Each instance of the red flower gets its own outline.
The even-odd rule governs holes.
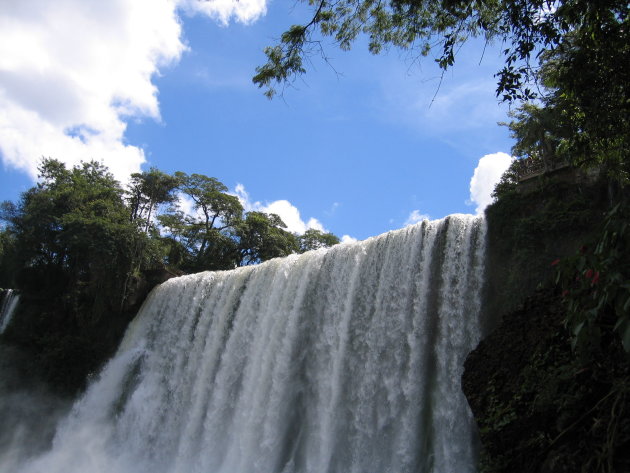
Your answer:
[[[591,269],[589,269],[585,271],[585,276],[587,279],[591,279],[593,276],[593,270]]]
[[[600,278],[600,274],[599,271],[596,271],[593,276],[591,284],[593,285],[598,283]]]
[[[562,293],[562,297],[565,298],[569,293],[569,291],[568,290],[564,290]]]
[[[551,266],[555,266],[560,263],[560,259],[558,258],[554,260],[551,264]]]

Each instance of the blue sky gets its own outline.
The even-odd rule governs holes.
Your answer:
[[[106,6],[91,0],[64,0],[47,4],[37,0],[24,0],[21,7],[0,5],[0,30],[7,32],[0,46],[0,200],[13,199],[33,184],[37,158],[49,155],[70,163],[93,158],[104,161],[121,179],[130,172],[155,166],[166,172],[202,173],[218,178],[242,198],[248,208],[278,212],[295,232],[310,226],[361,239],[403,226],[424,216],[439,218],[452,213],[475,213],[509,160],[498,152],[509,153],[512,144],[507,129],[495,123],[506,120],[507,107],[496,102],[494,75],[501,63],[497,48],[474,42],[464,47],[439,88],[439,72],[429,57],[418,62],[397,50],[378,56],[369,55],[361,39],[349,53],[325,45],[332,67],[315,57],[305,77],[284,92],[282,97],[269,101],[251,81],[256,66],[264,62],[263,50],[291,24],[306,21],[305,7],[288,2],[256,0],[197,2],[193,0],[113,0]],[[477,174],[472,199],[470,187],[476,168]],[[480,167],[481,157],[490,155]]]

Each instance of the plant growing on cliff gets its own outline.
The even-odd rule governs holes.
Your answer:
[[[567,308],[566,323],[573,335],[573,347],[578,348],[598,344],[603,330],[615,332],[620,338],[626,352],[630,353],[630,230],[629,225],[630,209],[625,198],[607,213],[603,227],[594,245],[582,248],[577,254],[562,261],[553,261],[558,267],[556,282],[561,285]]]

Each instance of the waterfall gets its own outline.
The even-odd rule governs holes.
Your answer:
[[[464,359],[480,338],[480,310],[486,223],[481,218],[457,214],[437,221],[429,221],[359,242],[345,244],[224,272],[208,272],[171,279],[152,292],[127,331],[117,353],[59,426],[51,450],[19,467],[21,472],[36,473],[463,473],[475,471],[477,438],[468,406],[459,386]]]
[[[0,307],[0,334],[4,333],[18,305],[20,296],[14,290],[10,289],[6,289]]]

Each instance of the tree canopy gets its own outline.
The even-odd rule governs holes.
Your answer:
[[[170,175],[154,168],[131,176],[127,186],[124,190],[104,166],[96,162],[83,163],[70,169],[55,159],[46,159],[41,162],[39,184],[23,193],[18,203],[4,202],[0,208],[0,219],[7,223],[0,236],[0,262],[3,268],[15,268],[16,283],[24,289],[64,292],[76,290],[84,295],[88,293],[103,299],[99,310],[91,309],[95,316],[107,308],[124,304],[131,282],[144,270],[167,265],[171,270],[187,272],[229,269],[320,247],[332,246],[340,241],[334,235],[310,230],[302,237],[289,232],[279,216],[256,211],[245,212],[238,198],[228,192],[227,187],[214,177],[180,172]],[[179,208],[181,198],[192,201],[192,211],[189,215]],[[10,276],[4,273],[5,284],[10,284]]]
[[[304,252],[332,246],[338,244],[340,241],[338,237],[331,233],[327,233],[316,229],[309,229],[304,232],[304,234],[298,237],[300,252]]]
[[[255,211],[245,212],[240,202],[218,179],[199,174],[176,173],[171,175],[154,168],[131,176],[127,186],[123,188],[103,165],[96,162],[87,162],[69,169],[61,162],[53,159],[44,159],[39,168],[39,183],[22,194],[18,202],[3,202],[0,206],[0,220],[6,223],[0,230],[0,284],[20,289],[23,295],[18,321],[23,327],[14,332],[16,342],[33,352],[50,380],[71,390],[81,386],[87,373],[95,370],[113,348],[128,319],[137,310],[149,272],[166,272],[179,273],[229,269],[303,251],[302,237],[289,232],[279,216]],[[317,234],[318,246],[331,246],[339,241],[333,234]],[[180,207],[181,199],[191,199],[191,213],[184,212]]]
[[[65,291],[83,288],[93,293],[95,297],[100,294],[107,298],[112,293],[104,288],[119,292],[119,285],[131,263],[134,248],[139,238],[129,220],[129,214],[123,198],[123,190],[106,168],[95,162],[84,163],[68,171],[60,161],[47,159],[40,166],[40,181],[38,185],[25,192],[17,205],[10,202],[3,203],[0,218],[8,222],[11,231],[15,236],[16,252],[24,284],[35,287],[45,287],[40,278],[55,273],[57,284],[66,283]]]
[[[303,25],[293,25],[281,35],[278,44],[266,48],[267,63],[257,68],[253,81],[270,97],[274,96],[277,85],[284,86],[305,72],[305,60],[316,54],[327,57],[322,45],[323,37],[330,37],[341,49],[348,50],[360,34],[368,35],[370,52],[377,53],[391,46],[407,50],[418,56],[436,55],[435,60],[444,71],[453,65],[458,47],[469,38],[479,37],[502,42],[505,65],[498,72],[497,94],[505,100],[528,99],[536,95],[531,82],[536,79],[537,65],[536,60],[542,51],[564,48],[571,35],[580,39],[584,56],[597,56],[598,60],[607,62],[606,56],[598,53],[604,51],[614,52],[617,46],[627,46],[627,29],[628,3],[622,0],[609,0],[594,2],[587,0],[439,0],[435,1],[419,0],[301,0],[312,7],[312,16]],[[593,57],[583,57],[591,64]]]

